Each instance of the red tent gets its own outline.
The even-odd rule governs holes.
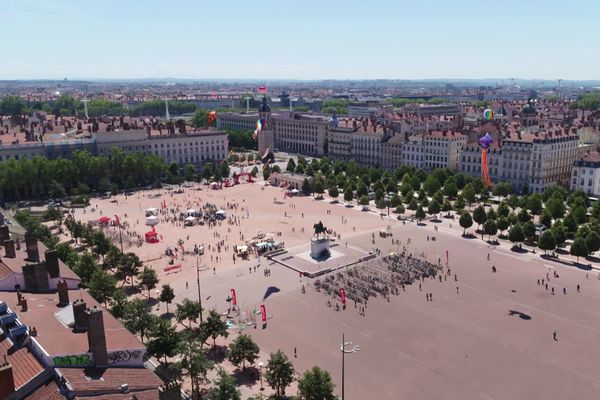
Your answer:
[[[151,243],[157,243],[159,242],[158,235],[156,231],[152,230],[145,233],[145,238],[146,242]]]
[[[108,224],[111,220],[110,218],[106,216],[103,216],[99,218],[98,222],[101,224]]]

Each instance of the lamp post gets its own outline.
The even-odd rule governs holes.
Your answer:
[[[196,272],[197,270],[197,282],[198,296],[198,300],[200,308],[200,325],[202,325],[203,321],[202,311],[203,311],[202,307],[201,292],[200,285],[199,266],[199,257],[197,254]]]
[[[345,388],[344,383],[345,385],[345,353],[355,353],[359,351],[360,347],[361,346],[353,344],[353,342],[345,342],[345,336],[346,335],[342,334],[342,344],[340,345],[340,349],[342,353],[342,394],[341,399],[344,400]]]
[[[260,382],[261,386],[260,387],[260,391],[264,391],[263,382],[262,367],[263,369],[264,363],[262,361],[258,363],[260,374]]]

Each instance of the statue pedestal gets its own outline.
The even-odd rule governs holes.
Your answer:
[[[311,251],[310,255],[313,259],[317,259],[321,257],[322,256],[324,251],[329,251],[330,246],[330,242],[329,238],[321,238],[319,239],[311,239]]]

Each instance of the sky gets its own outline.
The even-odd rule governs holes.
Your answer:
[[[188,0],[0,0],[0,79],[114,79],[152,78],[233,79],[504,79],[508,78],[585,80],[600,79],[600,33],[597,23],[600,16],[600,0],[498,0],[494,1],[448,0]]]

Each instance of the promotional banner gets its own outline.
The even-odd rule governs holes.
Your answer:
[[[346,305],[346,295],[345,290],[346,289],[342,288],[340,290],[340,295],[342,304]]]
[[[236,304],[237,306],[237,301],[235,289],[232,288],[231,291],[232,304],[235,306]]]
[[[266,309],[265,305],[261,305],[261,311],[262,317],[261,315],[262,321],[262,322],[266,322],[267,320]]]

